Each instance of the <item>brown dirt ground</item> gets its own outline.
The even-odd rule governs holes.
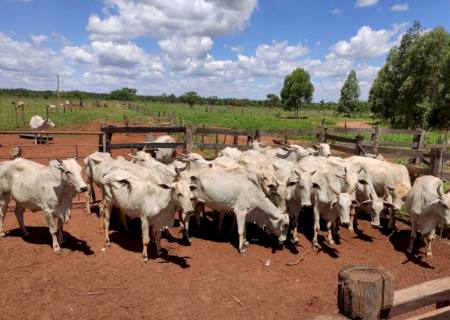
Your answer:
[[[361,120],[347,120],[346,122],[344,121],[338,121],[336,124],[336,126],[343,127],[345,127],[345,123],[347,124],[347,128],[359,128],[357,129],[366,128],[372,128],[372,126],[369,122]]]
[[[169,251],[165,257],[152,259],[146,264],[141,262],[141,243],[138,226],[132,224],[134,232],[130,239],[119,229],[111,234],[112,247],[102,252],[104,235],[100,234],[100,221],[95,215],[86,216],[83,210],[75,209],[70,222],[65,227],[66,244],[62,254],[53,254],[49,233],[42,214],[25,212],[25,222],[30,233],[29,239],[19,237],[18,226],[12,211],[7,214],[5,228],[8,232],[7,237],[0,240],[0,319],[18,318],[41,319],[133,319],[141,318],[174,319],[304,319],[310,316],[336,312],[336,289],[338,272],[342,267],[352,264],[361,264],[385,267],[395,275],[397,289],[429,280],[450,275],[449,241],[437,239],[433,245],[434,258],[430,261],[420,256],[408,261],[405,253],[409,235],[408,227],[399,223],[400,231],[390,238],[371,228],[365,220],[360,222],[361,233],[353,234],[341,228],[341,242],[333,250],[323,244],[324,249],[318,253],[309,252],[298,265],[290,267],[285,264],[294,261],[311,246],[310,235],[301,234],[298,255],[287,249],[273,250],[267,237],[252,244],[244,256],[240,256],[235,247],[236,239],[218,241],[213,232],[193,232],[192,246],[185,246],[177,241],[163,239],[163,247]],[[73,153],[69,147],[59,147],[58,144],[97,144],[95,137],[55,137],[55,145],[25,148],[23,156],[48,158]],[[31,143],[12,136],[0,136],[0,144]],[[113,141],[142,141],[142,136],[116,136]],[[83,157],[96,149],[91,147],[79,151]],[[10,148],[0,148],[0,157],[7,157]],[[171,230],[173,237],[180,238],[179,227]],[[85,130],[97,130],[98,124],[81,128]],[[271,260],[270,266],[266,267],[261,262]]]

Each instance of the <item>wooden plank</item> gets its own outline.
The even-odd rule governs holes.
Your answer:
[[[391,141],[381,141],[380,143],[379,141],[379,146],[392,147],[404,147],[410,149],[410,147],[411,143],[407,142]]]
[[[326,135],[326,139],[332,140],[340,142],[352,143],[356,143],[358,141],[354,138],[351,138],[343,137],[327,134]]]
[[[350,147],[342,145],[330,144],[330,147],[335,150],[351,154],[354,154],[354,147]]]
[[[37,133],[33,134],[19,134],[19,137],[23,139],[35,139],[35,135],[39,134]],[[44,135],[40,135],[42,136],[37,139],[44,141],[52,141],[53,139],[53,137],[51,136],[47,136],[46,134]]]
[[[406,165],[406,166],[408,170],[410,175],[428,175],[430,174],[430,170],[429,168],[425,168],[412,165]]]
[[[6,135],[13,134],[11,135],[28,134],[33,134],[31,135],[38,134],[42,134],[63,135],[98,135],[103,133],[101,132],[90,132],[70,131],[51,131],[49,130],[44,132],[36,131],[0,131],[0,135]]]
[[[132,143],[114,144],[110,144],[108,145],[109,149],[118,149],[131,148],[135,148],[140,149],[146,146],[146,148],[176,148],[180,147],[185,148],[187,144],[179,142],[181,143]]]
[[[446,307],[440,308],[426,313],[409,318],[406,320],[449,320],[450,318],[450,305]]]
[[[100,129],[100,130],[105,133],[142,133],[157,132],[178,133],[185,132],[185,127],[104,127]]]
[[[426,282],[403,289],[395,291],[393,306],[389,313],[389,317],[393,317],[399,315],[424,307],[428,305],[435,304],[444,301],[450,300],[450,277],[446,277]]]
[[[382,146],[378,147],[378,151],[382,154],[385,154],[398,156],[403,157],[414,158],[418,156],[419,155],[423,157],[428,155],[428,153],[423,151],[396,148],[380,147]]]

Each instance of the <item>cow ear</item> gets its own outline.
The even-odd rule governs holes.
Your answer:
[[[360,205],[367,205],[372,203],[372,200],[366,200],[362,202],[361,201]]]
[[[198,182],[199,181],[198,177],[194,176],[191,176],[190,178],[191,182]]]
[[[358,182],[364,185],[368,185],[368,182],[364,179],[359,179]]]
[[[361,203],[356,200],[352,200],[352,204],[358,206],[361,204]]]
[[[175,188],[174,184],[170,185],[166,184],[158,184],[159,187],[166,190],[170,190],[169,189],[173,191],[175,190]]]
[[[317,183],[313,183],[313,187],[314,189],[321,190],[321,188]]]

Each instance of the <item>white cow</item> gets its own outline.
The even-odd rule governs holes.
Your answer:
[[[175,160],[175,156],[176,148],[154,148],[153,150],[156,161],[157,160],[163,163],[167,164],[171,163]],[[168,135],[164,135],[160,136],[155,139],[149,134],[148,136],[147,134],[146,142],[159,143],[174,143],[176,142],[172,137]]]
[[[196,176],[191,176],[191,189],[196,200],[219,212],[227,212],[231,211],[236,215],[239,238],[239,249],[240,253],[244,253],[248,243],[246,239],[245,226],[246,220],[253,220],[261,226],[268,226],[281,242],[285,241],[288,230],[289,222],[289,217],[273,204],[259,188],[244,174],[231,171],[206,169],[202,171]]]
[[[436,226],[450,224],[450,193],[444,194],[443,187],[443,183],[441,179],[431,176],[423,176],[416,179],[414,184],[406,197],[405,204],[406,209],[410,216],[411,222],[411,239],[407,252],[412,253],[417,231],[419,231],[425,239],[427,250],[427,256],[432,258],[432,242],[435,236],[435,232]]]
[[[29,125],[31,129],[35,130],[40,131],[55,127],[55,125],[52,120],[48,118],[44,118],[38,115],[34,115],[30,120]],[[38,134],[34,134],[34,143],[37,144],[38,142],[38,138],[42,135]]]
[[[343,192],[341,191],[342,185],[339,178],[334,176],[333,172],[318,172],[314,175],[313,182],[313,187],[312,200],[314,212],[314,227],[313,246],[316,250],[319,248],[317,236],[320,229],[320,217],[327,222],[328,238],[328,243],[333,246],[335,243],[333,239],[332,232],[337,233],[338,224],[340,223],[345,226],[351,225],[351,210],[356,201],[352,195],[355,191],[357,187],[357,184]]]
[[[135,172],[125,171],[119,168],[115,168],[108,171],[102,178],[102,183],[104,187],[105,193],[103,209],[104,211],[105,245],[110,247],[109,232],[109,228],[110,214],[112,206],[118,207],[122,213],[132,218],[140,218],[142,226],[143,246],[143,257],[144,261],[148,261],[148,245],[150,241],[149,232],[151,227],[151,232],[152,238],[156,236],[157,254],[159,255],[161,251],[159,239],[160,231],[168,227],[172,226],[174,212],[181,210],[185,212],[192,212],[193,208],[190,195],[189,184],[184,180],[176,181],[170,185],[164,184],[157,184],[142,178],[140,172]]]
[[[382,198],[394,208],[390,210],[389,219],[389,228],[395,228],[395,223],[394,216],[396,212],[400,210],[403,204],[407,194],[411,188],[411,184],[408,170],[404,165],[396,164],[372,158],[357,156],[353,156],[344,160],[352,166],[360,168],[359,173],[359,178],[365,180],[368,184],[372,184],[375,192],[378,196]],[[367,195],[367,199],[369,199],[369,195]]]
[[[42,210],[47,221],[52,238],[52,244],[54,252],[60,252],[63,239],[63,224],[69,222],[72,199],[78,192],[83,192],[87,191],[87,186],[81,175],[81,168],[78,164],[75,159],[59,160],[54,160],[50,161],[48,167],[32,161],[20,158],[13,160],[0,163],[0,237],[5,236],[3,223],[8,204],[11,197],[16,203],[15,213],[22,232],[24,237],[28,235],[24,224],[23,213],[26,208],[35,211]]]

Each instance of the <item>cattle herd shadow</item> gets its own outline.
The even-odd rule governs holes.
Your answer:
[[[39,227],[30,226],[26,227],[29,234],[27,237],[22,237],[22,234],[20,228],[14,229],[8,232],[8,236],[15,237],[20,237],[26,242],[31,244],[40,245],[44,245],[52,247],[52,240],[51,236],[47,227]],[[64,242],[61,246],[62,250],[68,250],[81,252],[86,255],[90,255],[94,254],[87,242],[79,239],[75,237],[68,232],[64,231]]]

